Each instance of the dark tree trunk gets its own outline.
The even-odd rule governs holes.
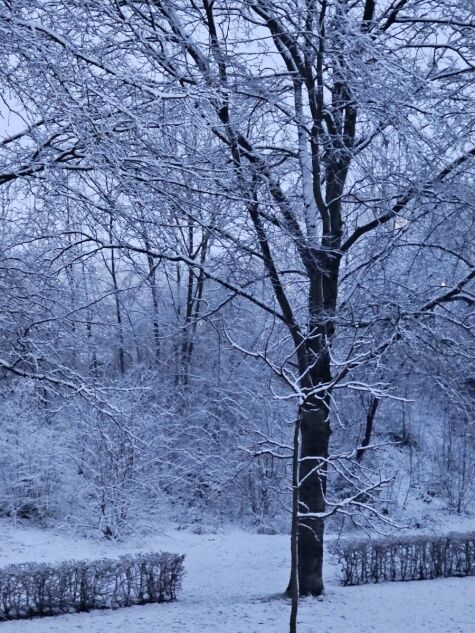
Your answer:
[[[113,248],[111,251],[111,257],[109,270],[112,279],[116,312],[116,317],[118,332],[119,343],[118,356],[118,360],[119,370],[121,375],[125,375],[125,344],[122,317],[122,310],[119,295],[119,288],[117,274],[115,251]],[[109,226],[109,237],[111,243],[113,240],[113,219],[111,214]]]
[[[300,436],[299,497],[299,518],[298,541],[299,594],[319,596],[323,591],[324,518],[314,515],[326,512],[327,460],[329,454],[330,426],[330,393],[326,389],[331,381],[331,363],[329,349],[335,328],[332,317],[335,312],[337,297],[338,259],[331,256],[323,257],[320,253],[314,252],[314,261],[318,262],[310,279],[309,298],[309,335],[306,342],[306,357],[307,371],[303,372],[302,388],[308,395],[299,412]],[[315,393],[315,389],[320,386],[323,390]]]
[[[291,597],[291,610],[289,626],[289,633],[297,633],[297,620],[299,601],[299,588],[298,571],[299,567],[298,556],[299,549],[298,544],[298,525],[299,521],[298,516],[299,503],[300,443],[300,418],[295,421],[294,435],[292,469],[292,514],[291,537],[291,575],[288,590]]]
[[[374,420],[379,401],[375,396],[372,396],[369,407],[367,415],[364,436],[360,446],[357,451],[356,455],[356,459],[359,463],[362,459],[366,448],[370,442],[373,428]]]
[[[155,359],[157,364],[159,364],[161,352],[161,347],[159,319],[159,298],[158,287],[156,277],[156,267],[154,259],[149,251],[147,257],[149,273],[149,279],[152,298],[153,310],[153,319],[152,323],[153,329],[153,335],[155,346]],[[150,245],[146,237],[145,238],[144,242],[147,250],[150,251]]]
[[[299,580],[299,592],[301,596],[310,595],[319,596],[324,589],[323,580],[323,554],[324,520],[311,514],[325,512],[326,477],[327,465],[318,458],[328,458],[328,451],[330,432],[328,415],[329,411],[327,401],[324,399],[301,408],[300,412],[301,450],[299,481],[300,479],[299,497],[298,558]]]

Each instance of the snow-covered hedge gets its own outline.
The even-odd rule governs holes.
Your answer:
[[[341,566],[341,581],[345,586],[386,581],[422,580],[443,577],[475,575],[475,532],[464,534],[451,534],[445,537],[423,536],[419,537],[386,539],[374,541],[344,541],[333,547],[333,553],[337,555]]]
[[[0,570],[0,616],[2,620],[23,618],[97,609],[114,608],[147,603],[171,601],[175,599],[184,573],[183,566],[184,556],[168,553],[149,553],[121,557],[114,560],[105,559],[94,561],[69,561],[53,564],[26,563],[8,566]]]

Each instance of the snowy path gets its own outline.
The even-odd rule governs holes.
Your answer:
[[[288,576],[288,538],[283,536],[262,536],[236,531],[225,534],[200,536],[171,530],[167,535],[126,546],[71,539],[38,530],[11,530],[0,525],[0,564],[25,560],[48,560],[60,558],[115,555],[122,551],[161,549],[185,553],[187,574],[179,601],[172,604],[154,605],[1,624],[1,633],[109,633],[117,631],[121,633],[286,633],[290,603],[280,595]],[[472,633],[475,620],[475,578],[375,585],[343,589],[337,585],[333,567],[327,570],[327,594],[324,600],[306,599],[301,604],[299,633]]]

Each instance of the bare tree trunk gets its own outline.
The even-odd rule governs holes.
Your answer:
[[[125,374],[125,363],[124,338],[122,318],[122,313],[119,295],[119,288],[118,284],[115,254],[115,249],[111,250],[110,272],[112,280],[114,292],[115,308],[119,342],[118,357],[119,370],[122,376]],[[111,243],[113,239],[113,220],[111,215],[109,227],[109,236]]]
[[[356,454],[356,458],[357,462],[360,462],[365,452],[365,448],[369,445],[371,438],[375,416],[379,402],[378,398],[372,395],[367,415],[364,436],[361,445],[358,449]]]
[[[299,568],[298,555],[299,550],[298,535],[298,527],[299,519],[298,515],[299,507],[299,493],[300,437],[300,417],[295,421],[293,451],[292,472],[292,514],[291,537],[291,574],[289,588],[291,599],[291,608],[289,633],[297,633],[297,620],[299,600],[299,583],[298,572]]]
[[[185,319],[182,333],[181,352],[181,377],[183,385],[187,385],[189,380],[189,351],[191,333],[189,330],[189,326],[191,322],[193,311],[193,303],[194,281],[193,271],[190,267],[188,271]]]
[[[329,412],[328,406],[325,400],[301,407],[300,418],[301,446],[299,476],[298,568],[299,586],[299,592],[301,596],[310,595],[319,596],[323,591],[323,557],[324,519],[313,515],[325,511],[326,477],[326,463],[318,458],[328,458],[328,450],[330,431],[328,416]]]
[[[150,244],[146,235],[144,235],[144,243],[147,250],[147,259],[149,274],[149,278],[153,308],[153,335],[155,347],[155,352],[156,362],[158,363],[160,359],[161,353],[160,328],[159,323],[159,299],[157,282],[156,277],[156,267],[153,256],[150,253],[151,249]]]
[[[88,368],[91,370],[94,377],[96,380],[98,377],[98,371],[97,352],[95,346],[89,342],[89,346],[92,350],[91,355],[91,362]],[[92,340],[92,317],[88,315],[87,323],[86,324],[88,342]]]
[[[176,283],[177,287],[176,296],[176,302],[175,307],[178,327],[181,325],[181,300],[182,302],[181,293],[182,277],[180,263],[176,263]],[[173,344],[175,359],[175,386],[179,386],[181,383],[181,364],[182,366],[181,347],[180,340],[175,339]]]
[[[201,246],[200,269],[190,307],[192,311],[189,318],[187,309],[186,337],[186,346],[184,352],[185,374],[184,372],[185,384],[187,384],[189,376],[188,371],[190,365],[194,347],[197,327],[201,312],[202,303],[205,278],[203,272],[206,260],[208,245],[208,235],[204,235]]]
[[[116,316],[118,330],[119,344],[118,355],[119,371],[123,376],[125,373],[125,363],[124,338],[122,320],[122,314],[119,296],[119,290],[117,280],[114,250],[111,251],[111,273],[113,282]]]

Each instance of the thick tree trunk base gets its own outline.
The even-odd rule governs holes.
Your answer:
[[[299,459],[300,463],[298,470],[298,496],[297,503],[293,505],[293,517],[298,513],[297,546],[298,591],[300,596],[319,596],[324,592],[323,575],[323,567],[324,519],[317,516],[313,513],[324,513],[325,509],[326,475],[326,462],[330,432],[328,420],[328,408],[325,402],[318,401],[312,409],[301,409],[300,414],[300,450],[295,449],[300,455]],[[290,594],[294,578],[293,569],[287,590]]]
[[[322,594],[324,588],[323,581],[323,545],[324,523],[322,519],[307,519],[299,527],[299,592],[301,596],[311,595],[318,596]]]
[[[298,583],[300,596],[320,596],[324,592],[323,573],[323,544],[324,522],[320,519],[312,519],[311,521],[307,519],[305,525],[300,525],[299,530],[298,573],[299,582]],[[285,592],[290,596],[292,595],[292,576]]]

